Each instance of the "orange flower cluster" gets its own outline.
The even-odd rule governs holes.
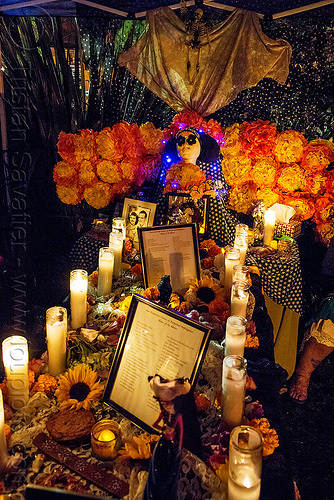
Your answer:
[[[214,240],[210,239],[206,240],[203,240],[200,244],[200,248],[202,249],[206,249],[209,256],[210,257],[214,257],[222,252],[222,249],[216,244]]]
[[[250,421],[250,425],[256,428],[261,432],[263,439],[263,456],[270,456],[279,445],[279,441],[278,436],[276,430],[270,427],[269,421],[265,418],[258,419],[254,419]]]
[[[82,130],[77,134],[67,134],[61,131],[58,141],[58,151],[62,159],[54,167],[54,179],[58,196],[63,203],[74,205],[84,200],[90,205],[97,209],[105,207],[118,196],[123,197],[142,185],[145,180],[154,180],[158,174],[163,146],[162,139],[163,131],[154,127],[153,123],[147,123],[140,126],[122,121],[111,128],[107,127],[99,132],[94,132],[90,130]]]
[[[31,392],[34,393],[39,392],[43,392],[47,394],[52,394],[56,389],[58,385],[58,382],[56,378],[46,373],[47,374],[41,374],[38,378],[37,380],[32,387]]]
[[[205,173],[201,170],[199,166],[191,163],[187,163],[182,161],[171,166],[167,171],[164,193],[172,192],[176,191],[189,193],[193,199],[200,199],[203,195],[207,195],[211,196],[215,194],[213,189],[212,182],[206,180]]]
[[[259,346],[259,340],[257,336],[254,336],[247,332],[246,335],[245,347],[248,348],[258,348]]]
[[[212,137],[222,146],[225,144],[225,138],[224,129],[219,122],[212,119],[207,121],[200,115],[195,111],[186,110],[179,113],[174,117],[172,122],[169,128],[165,129],[163,134],[164,140],[168,140],[174,135],[181,129],[187,127],[195,128],[204,132],[208,134]]]
[[[330,162],[334,161],[334,146],[332,142],[322,139],[313,140],[308,143],[302,133],[290,129],[279,134],[274,124],[260,120],[251,123],[245,122],[240,125],[236,124],[225,129],[225,147],[221,149],[222,155],[222,170],[226,180],[230,184],[229,203],[230,208],[242,213],[250,213],[258,200],[262,200],[267,208],[277,202],[291,206],[296,210],[295,219],[301,221],[311,218],[316,222],[318,234],[326,242],[334,233],[334,214],[332,208],[334,204],[334,175],[326,170]]]
[[[142,292],[141,293],[142,296],[151,300],[158,300],[160,296],[160,293],[157,287],[158,286],[154,286],[146,289]]]

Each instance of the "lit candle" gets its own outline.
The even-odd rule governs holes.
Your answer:
[[[102,247],[99,251],[98,281],[97,292],[98,296],[102,296],[107,295],[111,293],[113,275],[114,263],[114,250],[109,247]]]
[[[222,419],[228,426],[233,427],[240,425],[243,415],[245,395],[246,371],[247,365],[247,361],[242,357],[231,355],[225,357],[223,362],[222,385]]]
[[[122,274],[122,261],[123,241],[122,234],[118,232],[111,232],[109,235],[109,246],[114,252],[114,265],[113,274],[116,278],[120,278]]]
[[[72,270],[70,274],[70,294],[71,316],[71,325],[74,330],[81,327],[86,323],[87,319],[87,297],[88,279],[88,275],[87,271],[78,269],[79,270]]]
[[[121,444],[121,435],[120,428],[117,422],[110,420],[104,419],[95,424],[91,432],[91,439],[92,451],[94,455],[98,458],[102,460],[110,460],[116,457]]]
[[[7,461],[7,447],[5,429],[5,419],[4,414],[3,397],[1,389],[0,392],[0,472],[1,472],[5,469]]]
[[[3,362],[6,374],[6,384],[8,391],[8,400],[10,405],[15,411],[25,407],[29,399],[29,388],[28,365],[29,358],[28,351],[28,346],[26,338],[19,336],[11,336],[4,340],[2,344],[3,354]]]
[[[229,316],[226,323],[225,342],[225,356],[234,355],[238,356],[243,357],[246,337],[246,333],[245,331],[247,322],[245,318],[240,316]]]
[[[273,238],[275,225],[276,215],[275,211],[273,210],[266,210],[264,216],[264,245],[268,245],[269,246]]]
[[[239,223],[241,224],[237,224],[235,228],[235,237],[241,236],[246,238],[247,240],[248,234],[249,226],[245,224]]]
[[[237,265],[233,267],[232,276],[232,278],[233,282],[238,281],[244,281],[248,282],[249,275],[249,271],[248,266],[241,265]]]
[[[259,500],[261,487],[262,458],[263,440],[262,436],[259,430],[251,426],[241,425],[233,429],[230,436],[229,447],[229,466],[228,489],[228,500]]]
[[[46,312],[46,333],[47,339],[48,361],[48,366],[49,374],[53,376],[57,376],[66,370],[67,333],[67,310],[62,307],[54,306],[56,307],[49,308]]]
[[[123,240],[125,240],[126,234],[126,222],[125,218],[117,217],[118,218],[113,218],[112,223],[112,232],[119,232],[122,234]]]
[[[232,274],[233,268],[235,265],[239,265],[240,261],[240,250],[236,248],[230,248],[226,250],[225,255],[225,263],[224,286],[224,292],[227,297],[230,293],[232,285]]]
[[[231,291],[231,316],[241,316],[246,318],[248,299],[249,299],[248,282],[242,281],[237,281],[233,283]]]
[[[243,266],[245,262],[246,255],[248,248],[248,239],[247,235],[245,236],[236,236],[234,244],[234,248],[238,248],[240,252],[240,256],[239,263],[242,267]]]

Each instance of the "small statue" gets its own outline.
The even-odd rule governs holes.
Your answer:
[[[170,275],[164,275],[161,279],[161,280],[157,286],[158,289],[160,293],[160,300],[163,304],[167,305],[169,303],[170,297],[172,293],[172,287],[170,281]]]
[[[264,232],[264,223],[265,205],[263,201],[259,200],[256,204],[256,205],[252,212],[252,215],[254,219],[253,230],[254,228],[254,239],[258,244],[263,240]]]
[[[153,426],[163,433],[155,447],[150,463],[148,479],[145,488],[143,500],[178,500],[178,479],[180,470],[181,458],[181,452],[183,441],[183,430],[182,402],[185,395],[189,393],[191,386],[188,379],[165,380],[157,374],[153,377],[149,377],[150,386],[154,394],[154,398],[158,400],[161,411]],[[163,425],[159,425],[161,421]]]

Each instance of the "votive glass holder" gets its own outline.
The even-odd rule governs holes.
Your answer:
[[[113,420],[104,419],[96,423],[93,427],[91,433],[91,442],[92,452],[95,457],[101,460],[112,460],[116,458],[119,450],[121,446],[121,432],[119,424]]]

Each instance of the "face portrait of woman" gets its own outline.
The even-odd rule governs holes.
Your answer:
[[[136,214],[135,213],[131,213],[129,217],[129,220],[130,224],[135,226],[137,224],[138,220],[138,218]]]
[[[198,137],[190,130],[184,130],[178,134],[176,140],[177,146],[177,150],[179,155],[185,162],[190,163],[196,164],[197,159],[200,154],[201,150],[201,146]]]

